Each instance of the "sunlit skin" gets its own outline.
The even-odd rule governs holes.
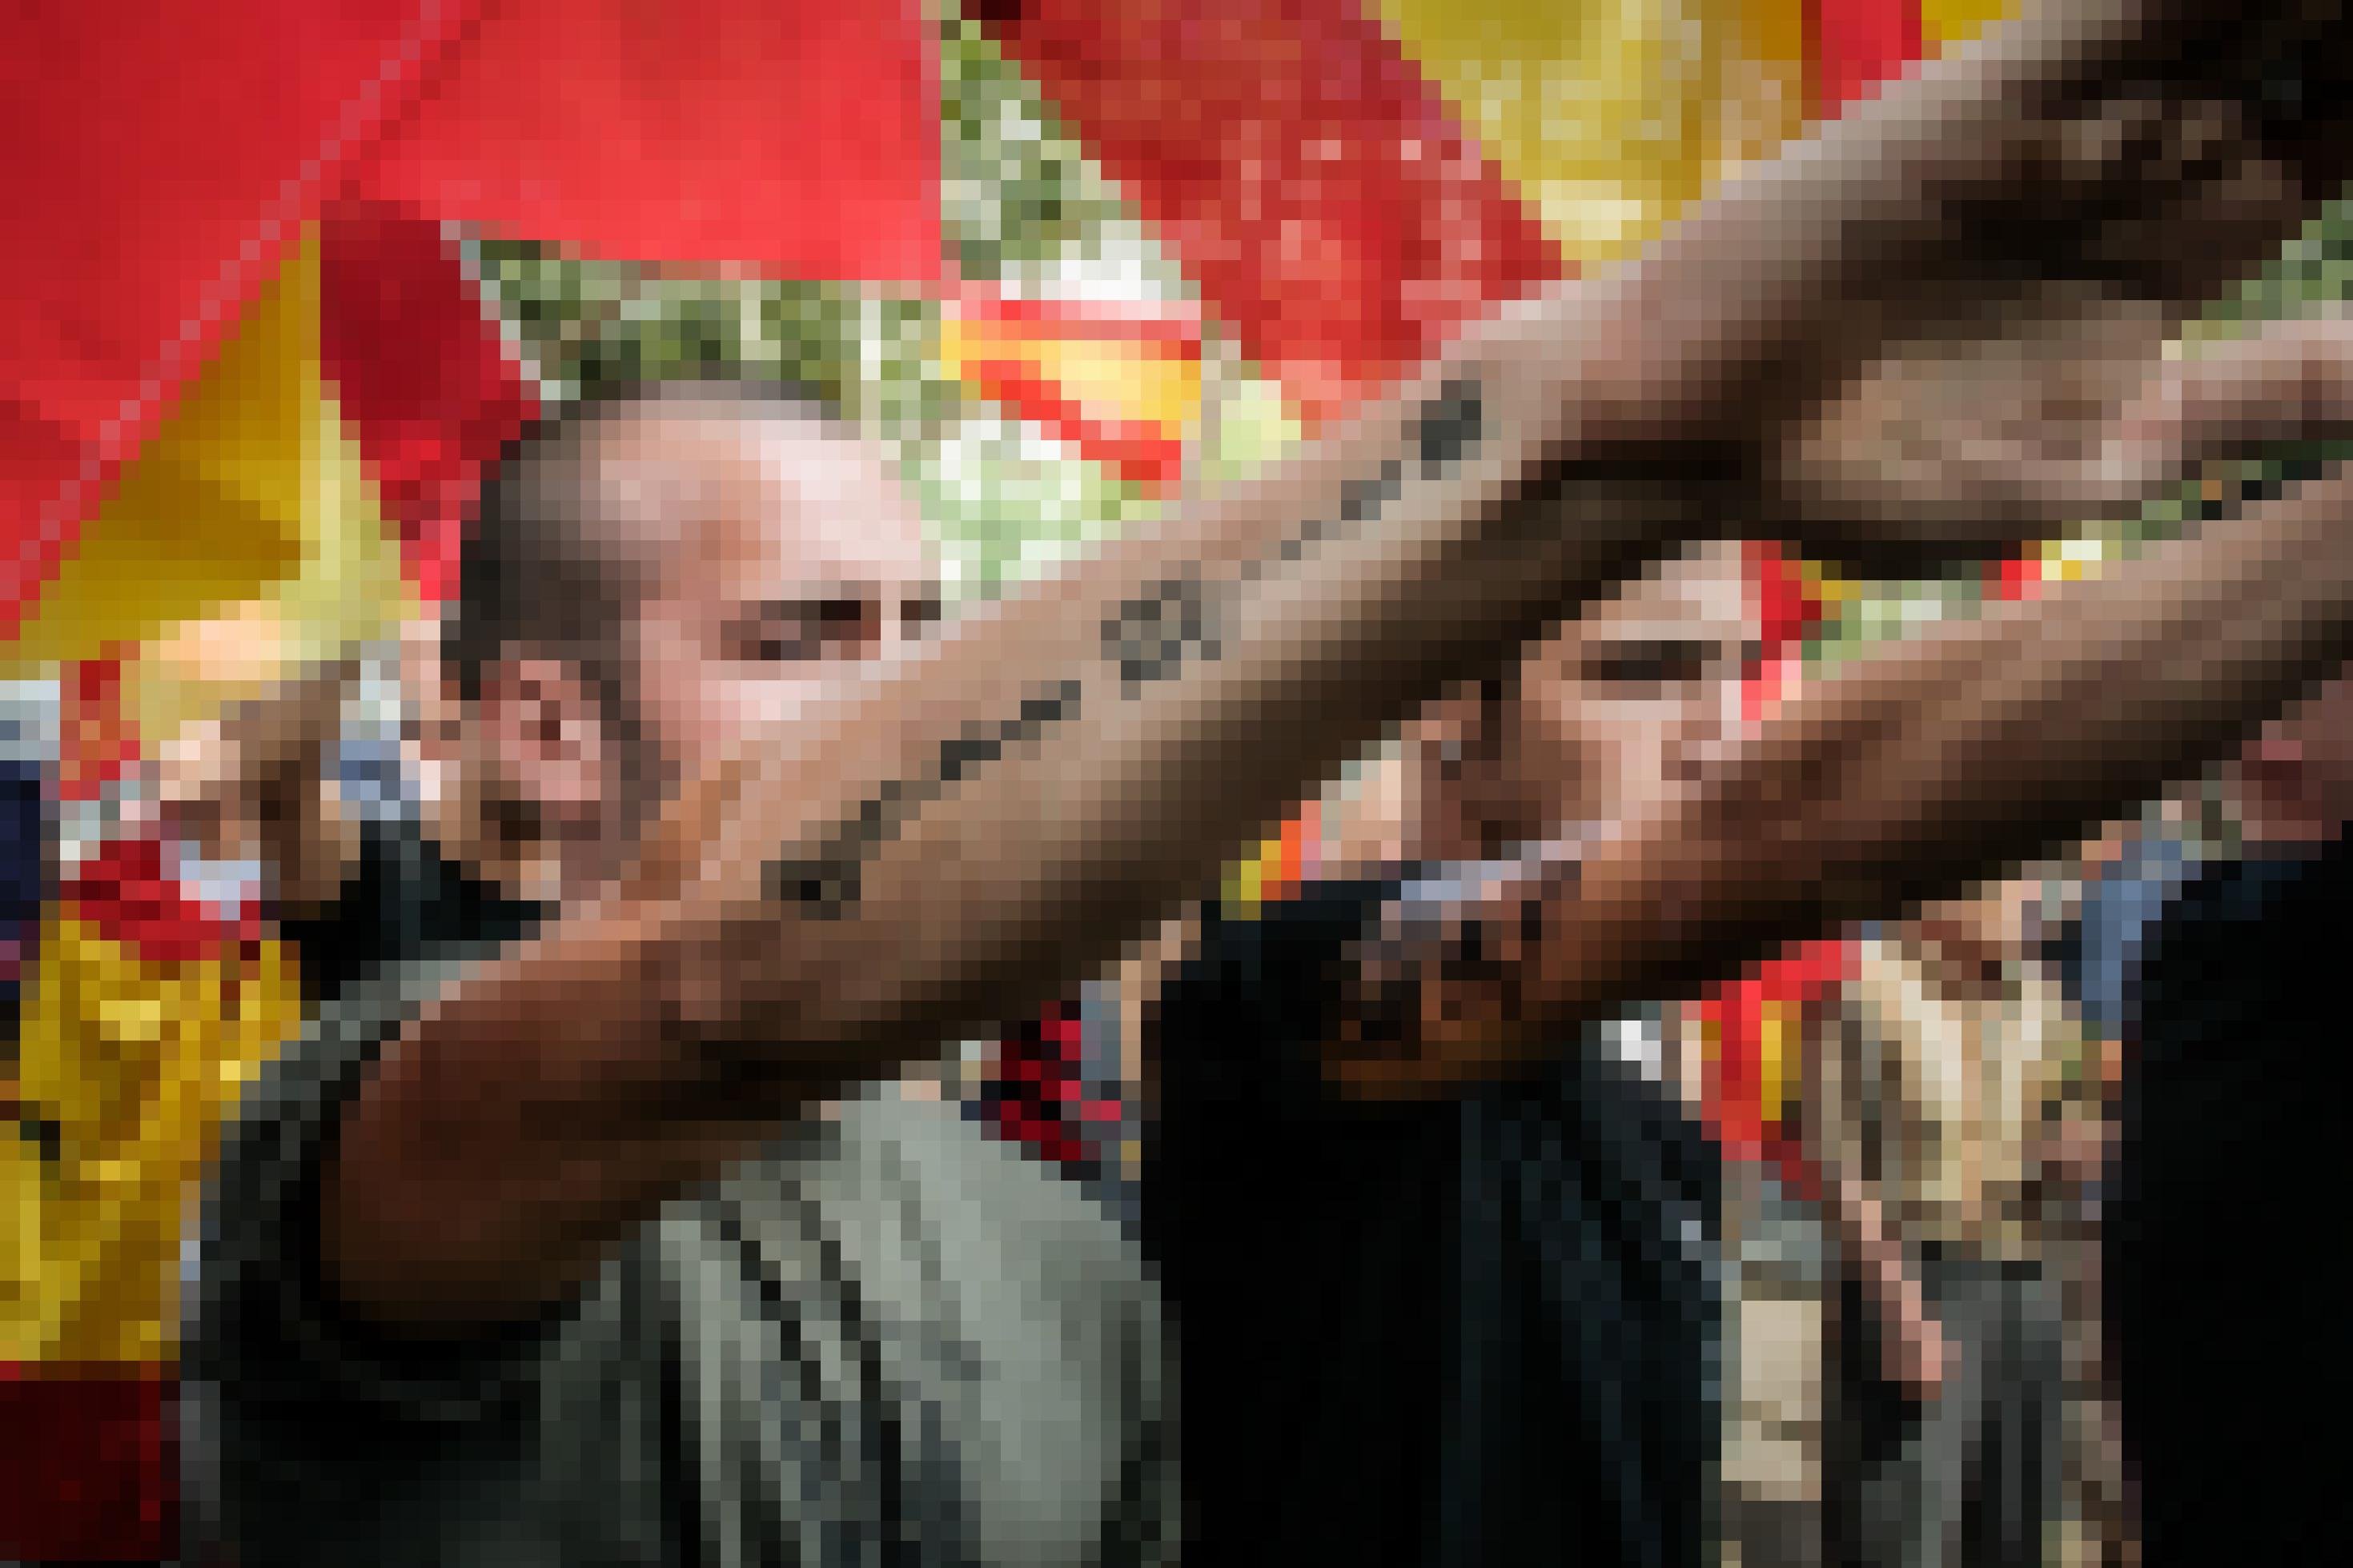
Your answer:
[[[1904,80],[1701,205],[1636,267],[1583,277],[1482,322],[1362,416],[1251,483],[1179,502],[1153,531],[1115,542],[956,627],[934,654],[884,662],[791,735],[688,779],[613,890],[472,972],[396,1040],[344,1117],[321,1192],[323,1265],[356,1310],[388,1324],[467,1326],[525,1315],[585,1279],[634,1226],[847,1079],[889,1074],[976,1024],[1016,1014],[1117,952],[1288,801],[1449,683],[1489,675],[1531,629],[1733,516],[1789,515],[1801,545],[1935,554],[2084,515],[2081,440],[2038,441],[2026,500],[1909,530],[1910,509],[1805,538],[1807,466],[1780,461],[1797,422],[1908,336],[2010,337],[2021,278],[2089,277],[2136,299],[2198,300],[2273,241],[2338,163],[2333,73],[2290,116],[2249,120],[2173,157],[2180,100],[2243,102],[2271,46],[2221,8],[2119,0],[2097,15],[2040,12]],[[1781,730],[1779,748],[1690,822],[1668,816],[1587,862],[1576,900],[1546,913],[1551,955],[1531,1027],[1676,988],[1730,944],[1818,928],[1895,900],[1925,862],[1937,877],[2134,797],[2276,689],[2263,685],[2334,636],[2331,540],[2290,507],[2270,529],[2195,544],[2196,572],[2158,582],[2175,558],[2084,595],[2054,594],[2049,636],[2003,618],[1892,665]],[[835,844],[885,784],[934,775],[944,752],[1054,689],[1076,716],[968,774],[864,858],[856,902],[820,918],[771,895],[770,865]],[[1218,654],[1133,692],[1097,629],[1189,571],[1226,583]],[[504,750],[580,786],[602,765],[566,692],[552,684],[512,693]],[[2150,733],[2033,722],[2094,660],[2146,632],[2175,658],[2099,668],[2105,690],[2138,679]],[[1937,784],[1952,726],[1973,746],[2007,746],[2019,791],[1996,798]],[[1481,387],[1482,436],[1433,464],[1416,432],[1449,386]],[[1370,1063],[1356,1078],[1394,1092],[1436,1092],[1451,1072],[1493,1069],[1495,1054]],[[2259,659],[2177,665],[2243,633],[2237,613],[2258,594],[2268,607]],[[1379,517],[1285,552],[1394,467]],[[2290,545],[2321,559],[2288,583],[2263,575]],[[2337,73],[2336,38],[2320,30],[2298,68]]]
[[[666,524],[677,531],[654,551],[659,569],[635,629],[635,658],[645,719],[656,752],[690,777],[701,775],[762,727],[789,723],[849,666],[904,652],[936,621],[939,590],[921,515],[871,445],[794,417],[699,426],[684,416],[628,425],[614,431],[599,466],[622,495],[646,498],[645,534],[659,540]]]
[[[1422,800],[1421,854],[1433,858],[1472,858],[1639,815],[1703,778],[1739,736],[1743,677],[1755,647],[1756,597],[1738,547],[1725,544],[1655,569],[1530,651],[1513,679],[1495,684],[1486,696],[1455,699],[1419,737]]]
[[[938,621],[939,591],[921,516],[873,445],[789,409],[755,416],[682,399],[674,408],[618,421],[589,440],[598,525],[639,565],[645,597],[623,630],[621,658],[635,696],[635,742],[603,721],[602,705],[562,660],[523,651],[489,674],[477,711],[437,750],[458,759],[477,787],[453,793],[443,836],[482,871],[548,901],[585,899],[625,864],[639,823],[753,742],[783,734],[850,673],[911,649]],[[500,852],[476,819],[489,792],[528,798],[549,839]]]

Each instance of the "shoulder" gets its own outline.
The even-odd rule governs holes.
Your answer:
[[[195,1273],[184,1303],[185,1355],[192,1376],[212,1378],[264,1398],[301,1394],[285,1384],[308,1382],[313,1394],[330,1381],[321,1371],[364,1359],[340,1353],[338,1324],[318,1286],[316,1178],[345,1107],[389,1038],[485,953],[455,950],[378,974],[318,1012],[249,1086],[213,1161],[195,1237]]]
[[[331,1001],[321,1004],[246,1094],[221,1152],[226,1166],[259,1156],[261,1146],[280,1143],[284,1133],[301,1126],[306,1146],[318,1130],[311,1125],[335,1111],[387,1042],[408,1021],[496,950],[497,943],[452,946],[381,970]]]

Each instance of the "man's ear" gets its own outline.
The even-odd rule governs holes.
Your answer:
[[[483,672],[477,709],[483,735],[508,785],[552,818],[577,822],[596,818],[603,810],[613,787],[611,749],[599,697],[575,662],[541,655],[504,658]]]

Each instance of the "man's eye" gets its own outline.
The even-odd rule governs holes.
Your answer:
[[[1595,684],[1652,690],[1671,685],[1696,681],[1706,673],[1709,654],[1704,647],[1676,644],[1639,645],[1599,655],[1587,663],[1584,672],[1588,680]]]
[[[741,661],[758,663],[786,663],[805,661],[818,657],[822,650],[822,639],[817,627],[808,624],[788,624],[768,621],[740,629],[732,640],[731,655]]]
[[[1625,658],[1606,662],[1598,673],[1599,679],[1608,684],[1652,687],[1664,683],[1670,677],[1671,668],[1664,660],[1653,658]]]
[[[840,655],[857,656],[871,649],[878,627],[880,606],[856,596],[774,603],[738,622],[730,639],[730,657],[748,662],[773,663],[804,662]]]
[[[1644,656],[1622,656],[1601,660],[1588,668],[1588,679],[1599,685],[1652,689],[1674,679],[1675,668],[1664,658]]]
[[[818,648],[816,640],[805,635],[771,635],[761,637],[756,644],[755,658],[763,662],[788,662],[803,660],[814,657]]]

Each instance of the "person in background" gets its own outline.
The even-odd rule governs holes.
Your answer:
[[[2103,1198],[2103,1302],[2125,1445],[2148,1568],[2231,1561],[2290,1562],[2327,1555],[2335,1529],[2336,1449],[2324,1436],[2346,1394],[2342,1358],[2333,1352],[2342,1311],[2325,1239],[2339,1226],[2340,1168],[2329,1127],[2337,1096],[2321,1087],[2343,1028],[2343,940],[2353,878],[2353,678],[2340,675],[2250,746],[2237,770],[2244,857],[2202,865],[2149,929],[2130,988],[2118,1129]]]
[[[5,1257],[0,1257],[0,1428],[22,1439],[0,1475],[0,1559],[166,1561],[176,1552],[178,1478],[172,1443],[184,1232],[224,1117],[300,1018],[295,967],[269,928],[254,868],[237,850],[181,833],[165,805],[164,765],[141,751],[121,699],[126,681],[163,674],[196,681],[208,676],[194,640],[169,637],[100,671],[69,673],[65,726],[83,750],[50,753],[69,764],[43,782],[73,790],[62,812],[50,795],[26,848],[51,869],[51,898],[35,912],[38,940],[27,933],[21,1026],[10,1063],[9,1138],[0,1151],[0,1213],[7,1215]]]
[[[2086,1524],[2081,1491],[2067,1492],[2068,1436],[2086,1429],[2083,1413],[2071,1409],[2061,1284],[2087,1244],[2042,1180],[2044,1149],[2093,1109],[2079,1094],[2089,1042],[2052,974],[2034,959],[2017,917],[2023,902],[2014,884],[1865,936],[1857,945],[1852,974],[1809,1044],[1806,1119],[1824,1186],[1878,1210],[1947,1347],[1944,1383],[1931,1399],[1893,1385],[1883,1371],[1883,1321],[1851,1284],[1831,1300],[1823,1451],[1828,1561],[1838,1563],[2000,1564],[2042,1562],[2046,1543]]]
[[[783,1126],[756,1155],[647,1223],[570,1304],[488,1335],[406,1334],[353,1310],[319,1275],[316,1198],[278,1169],[282,1140],[323,1148],[378,1047],[460,966],[524,944],[615,849],[613,823],[714,768],[712,750],[794,711],[854,670],[914,654],[937,601],[921,521],[873,449],[812,404],[774,388],[680,383],[567,412],[515,446],[485,494],[436,647],[412,662],[419,811],[348,814],[350,839],[311,827],[288,847],[326,846],[337,879],[287,923],[324,999],[216,1178],[233,1190],[192,1310],[199,1377],[188,1405],[195,1536],[254,1563],[310,1561],[330,1541],[369,1561],[690,1561],[705,1552],[816,1557],[881,1531],[1008,1561],[1151,1562],[1164,1537],[1158,1317],[1131,1248],[1076,1190],[983,1137],[949,1105],[853,1091]],[[340,806],[352,770],[323,702],[277,710],[299,795]]]
[[[2154,805],[2135,821],[2107,829],[2089,847],[2076,920],[2056,942],[2060,963],[2087,1023],[2105,1041],[2120,1042],[2126,1033],[2141,950],[2147,931],[2211,852],[2211,847],[2193,827],[2192,803],[2178,797]]]
[[[1186,1405],[1219,1434],[1192,1464],[1197,1539],[1225,1561],[1333,1550],[1364,1561],[1463,1561],[1534,1540],[1635,1561],[1690,1552],[1703,1531],[1712,1295],[1704,1266],[1672,1243],[1679,1215],[1705,1255],[1712,1161],[1651,1090],[1593,1040],[1536,1044],[1525,999],[1540,985],[1546,902],[1579,885],[1574,867],[1667,843],[1680,785],[1705,793],[1775,746],[1742,747],[1736,697],[1746,612],[1718,552],[1713,633],[1646,634],[1640,590],[1567,628],[1507,682],[1480,689],[1430,743],[1434,789],[1407,838],[1426,858],[1381,876],[1314,883],[1249,915],[1216,908],[1156,1003],[1156,1123],[1143,1190],[1146,1229],[1187,1342]],[[2059,1505],[2058,1417],[2066,1383],[2052,1289],[2031,1278],[2041,1230],[2030,1209],[2048,1111],[2081,1116],[2059,1096],[2081,1041],[2047,974],[2006,972],[2023,934],[1989,934],[1947,910],[1873,971],[1892,992],[1875,1029],[1900,1080],[1894,1103],[1850,1071],[1796,1120],[1815,1145],[1830,1224],[1865,1309],[1845,1312],[1840,1348],[1865,1363],[1847,1381],[1900,1387],[1936,1436],[1876,1446],[1886,1487],[1841,1493],[1839,1550],[1946,1561],[2038,1561]],[[1799,707],[1867,735],[1855,682],[1911,665],[1899,649]],[[1333,1059],[1406,1067],[1414,1087],[1352,1096],[1333,1089]],[[1662,683],[1679,692],[1654,727],[1613,731],[1612,677],[1657,701]],[[1860,807],[1934,820],[1934,802],[1912,788]],[[1963,1080],[1958,1096],[1913,1091],[1903,1111],[1905,1071]],[[1465,1064],[1445,1096],[1419,1078],[1432,1052]],[[1582,794],[1622,765],[1652,791]],[[1772,777],[1816,788],[1801,748]],[[1975,722],[1957,708],[1918,722],[1957,735]],[[1514,1074],[1498,1058],[1523,1050],[1547,1064]],[[1895,1170],[1857,1169],[1840,1156],[1858,1148]],[[1924,782],[1966,797],[1972,781],[1943,774]],[[2005,1016],[2011,992],[2034,1006],[2021,1025]],[[1996,636],[1993,617],[1947,640]]]
[[[1221,1436],[1187,1451],[1199,1542],[1224,1561],[1275,1561],[1314,1546],[1365,1562],[1468,1562],[1587,1552],[1624,1562],[1688,1560],[1715,1526],[1717,1381],[1733,1371],[1718,1335],[1722,1114],[1685,1116],[1669,1087],[1655,1008],[1563,1039],[1557,1065],[1534,1076],[1419,1104],[1356,1105],[1319,1081],[1311,1063],[1327,1038],[1411,1039],[1439,1004],[1449,1033],[1498,1026],[1522,938],[1466,924],[1462,913],[1492,888],[1572,865],[1586,845],[1653,812],[1722,766],[1736,743],[1784,570],[1778,552],[1732,542],[1663,566],[1532,648],[1512,675],[1440,704],[1409,729],[1404,779],[1371,779],[1374,805],[1340,826],[1348,837],[1405,846],[1402,864],[1342,860],[1281,900],[1212,908],[1196,949],[1166,977],[1153,1011],[1155,1114],[1142,1191],[1146,1226],[1186,1343],[1185,1406]],[[1881,1337],[1918,1380],[1918,1294],[1883,1246],[1863,1259],[1873,1306],[1912,1312],[1909,1332]],[[1440,1003],[1416,981],[1412,953],[1434,942],[1456,989]],[[1762,1539],[1766,1512],[1741,1482],[1725,1529]],[[1329,1289],[1291,1297],[1250,1283],[1291,1274],[1329,1282]],[[1740,1364],[1739,1376],[1762,1384],[1782,1367]],[[1374,817],[1384,798],[1403,809],[1393,828]]]
[[[828,465],[758,461],[737,437],[693,419],[604,427],[587,477],[541,475],[556,500],[528,509],[528,538],[615,506],[667,542],[679,526],[716,531],[665,555],[659,593],[622,593],[587,546],[529,574],[540,622],[473,621],[480,658],[453,659],[476,757],[528,787],[477,795],[482,837],[460,851],[509,900],[562,904],[565,917],[451,977],[444,970],[324,1019],[256,1100],[216,1189],[198,1321],[220,1462],[253,1556],[354,1527],[417,1554],[511,1562],[562,1540],[634,1541],[652,1552],[685,1519],[730,1541],[823,1530],[839,1516],[853,1538],[919,1529],[925,1545],[1001,1519],[1021,1490],[962,1468],[982,1452],[1047,1468],[1019,1479],[1125,1489],[1147,1466],[1115,1439],[1049,1456],[941,1435],[931,1411],[888,1413],[941,1355],[1006,1401],[1032,1397],[1065,1363],[1016,1379],[990,1348],[958,1363],[954,1336],[871,1334],[875,1240],[885,1273],[918,1288],[961,1290],[964,1269],[888,1265],[892,1237],[978,1237],[996,1273],[1032,1280],[1025,1226],[970,1181],[923,1180],[926,1140],[842,1177],[851,1208],[884,1187],[922,1212],[878,1240],[872,1229],[826,1226],[822,1200],[787,1204],[731,1189],[749,1150],[785,1123],[813,1166],[796,1165],[761,1191],[821,1192],[832,1161],[876,1148],[847,1106],[838,1122],[800,1113],[843,1081],[932,1047],[940,1026],[1018,1005],[1138,925],[1199,864],[1446,672],[1664,552],[1676,476],[1630,479],[1584,437],[1621,375],[1627,408],[1674,411],[1671,426],[1704,435],[1725,374],[1739,409],[1747,370],[1842,293],[1819,268],[1843,260],[1884,275],[1896,210],[1937,157],[1972,145],[1949,118],[1988,89],[2009,138],[2004,72],[2079,42],[2071,24],[2009,37],[1930,89],[1896,89],[1779,176],[1821,201],[1735,195],[1610,284],[1663,289],[1672,319],[1635,304],[1514,341],[1520,317],[1461,353],[1493,349],[1532,381],[1457,374],[1457,359],[1370,414],[1349,436],[1362,471],[1324,450],[1190,518],[1195,530],[1110,551],[956,632],[935,658],[889,662],[875,679],[791,705],[796,723],[731,758],[749,649],[863,642],[882,619],[745,607],[777,563],[762,529],[776,518],[774,486],[806,489],[795,512],[864,516],[830,489]],[[1934,812],[1841,837],[1845,809],[1880,813],[1912,797],[1915,755],[1900,746],[1840,770],[1834,805],[1789,792],[1781,833],[1704,819],[1662,849],[1642,824],[1579,863],[1600,884],[1567,923],[1538,921],[1540,939],[1583,935],[1568,989],[1516,1012],[1552,1020],[1646,974],[1640,961],[1703,962],[1710,935],[1794,886],[1772,858],[1838,857],[1847,899],[1884,892],[1872,855],[1934,855],[1951,824]],[[2054,596],[2067,619],[2028,637],[2010,621],[1842,685],[1840,710],[1917,741],[1919,682],[1968,692],[1964,712],[2001,702],[2013,658],[2062,698],[2083,668],[2076,641],[2112,649],[2125,629],[2196,647],[2146,574],[2100,595]],[[1589,1150],[1621,1140],[1629,1162],[1649,1158],[1639,1105],[1606,1085],[1566,1111],[1599,1117],[1561,1161],[1504,1162],[1567,1178]],[[2124,751],[2133,766],[2156,766],[2200,731],[2099,736],[2089,758],[2040,729],[2018,747],[2069,779]],[[2247,592],[2244,555],[2271,559],[2299,517],[2201,542],[2198,583],[2228,606]],[[1579,1226],[1579,1334],[1608,1329],[1606,1293],[1624,1282]],[[1103,1515],[1045,1504],[1008,1522],[1003,1541],[1038,1552],[1036,1527],[1078,1531],[1086,1556]],[[1410,1056],[1374,1068],[1458,1070],[1442,1016],[1418,1014]],[[1724,873],[1669,897],[1613,898],[1703,848]],[[1520,506],[1567,457],[1577,529]],[[2197,684],[2234,716],[2284,678],[2266,663],[2243,680]],[[1206,554],[1239,562],[1246,592],[1168,574]],[[609,602],[636,658],[616,664],[581,611]],[[1599,1498],[1592,1528],[1636,1540],[1649,1510]],[[1051,1279],[1080,1293],[1104,1276],[1072,1267],[1082,1226],[1060,1237]],[[2029,794],[1992,824],[2023,831],[2073,798]],[[1642,543],[1618,542],[1596,494],[1632,496]],[[1376,984],[1358,1041],[1378,1054],[1398,1012]],[[1881,117],[1926,110],[1944,136],[1883,140]],[[1624,1395],[1650,1381],[1651,1366],[1597,1368],[1591,1340],[1572,1348]],[[800,1460],[792,1498],[740,1495],[779,1481],[754,1453]],[[658,1412],[694,1422],[680,1440],[631,1450]],[[1691,1263],[1679,1249],[1643,1265],[1682,1300]],[[2336,608],[2327,577],[2284,605],[2306,622]],[[633,721],[701,751],[666,767]],[[1659,1378],[1699,1377],[1675,1342],[1657,1342]],[[1799,226],[1783,268],[1761,242],[1778,218]],[[1679,257],[1739,267],[1737,299]],[[1384,526],[1293,537],[1300,515]],[[643,842],[615,828],[678,792]],[[807,1334],[837,1327],[844,1354],[794,1354]],[[1484,981],[1485,936],[1508,944],[1526,925],[1489,930],[1466,956]],[[1034,1324],[1066,1357],[1098,1340]],[[1124,1368],[1149,1331],[1138,1325],[1105,1352]],[[1136,1325],[1144,1305],[1112,1290],[1111,1321]],[[1655,1474],[1671,1491],[1682,1473],[1680,1437]],[[1641,1224],[1645,1193],[1599,1205]],[[787,1411],[806,1410],[821,1442],[796,1442]],[[319,1450],[332,1436],[363,1445],[346,1464]],[[1482,1361],[1470,1384],[1484,1392],[1498,1366]]]

